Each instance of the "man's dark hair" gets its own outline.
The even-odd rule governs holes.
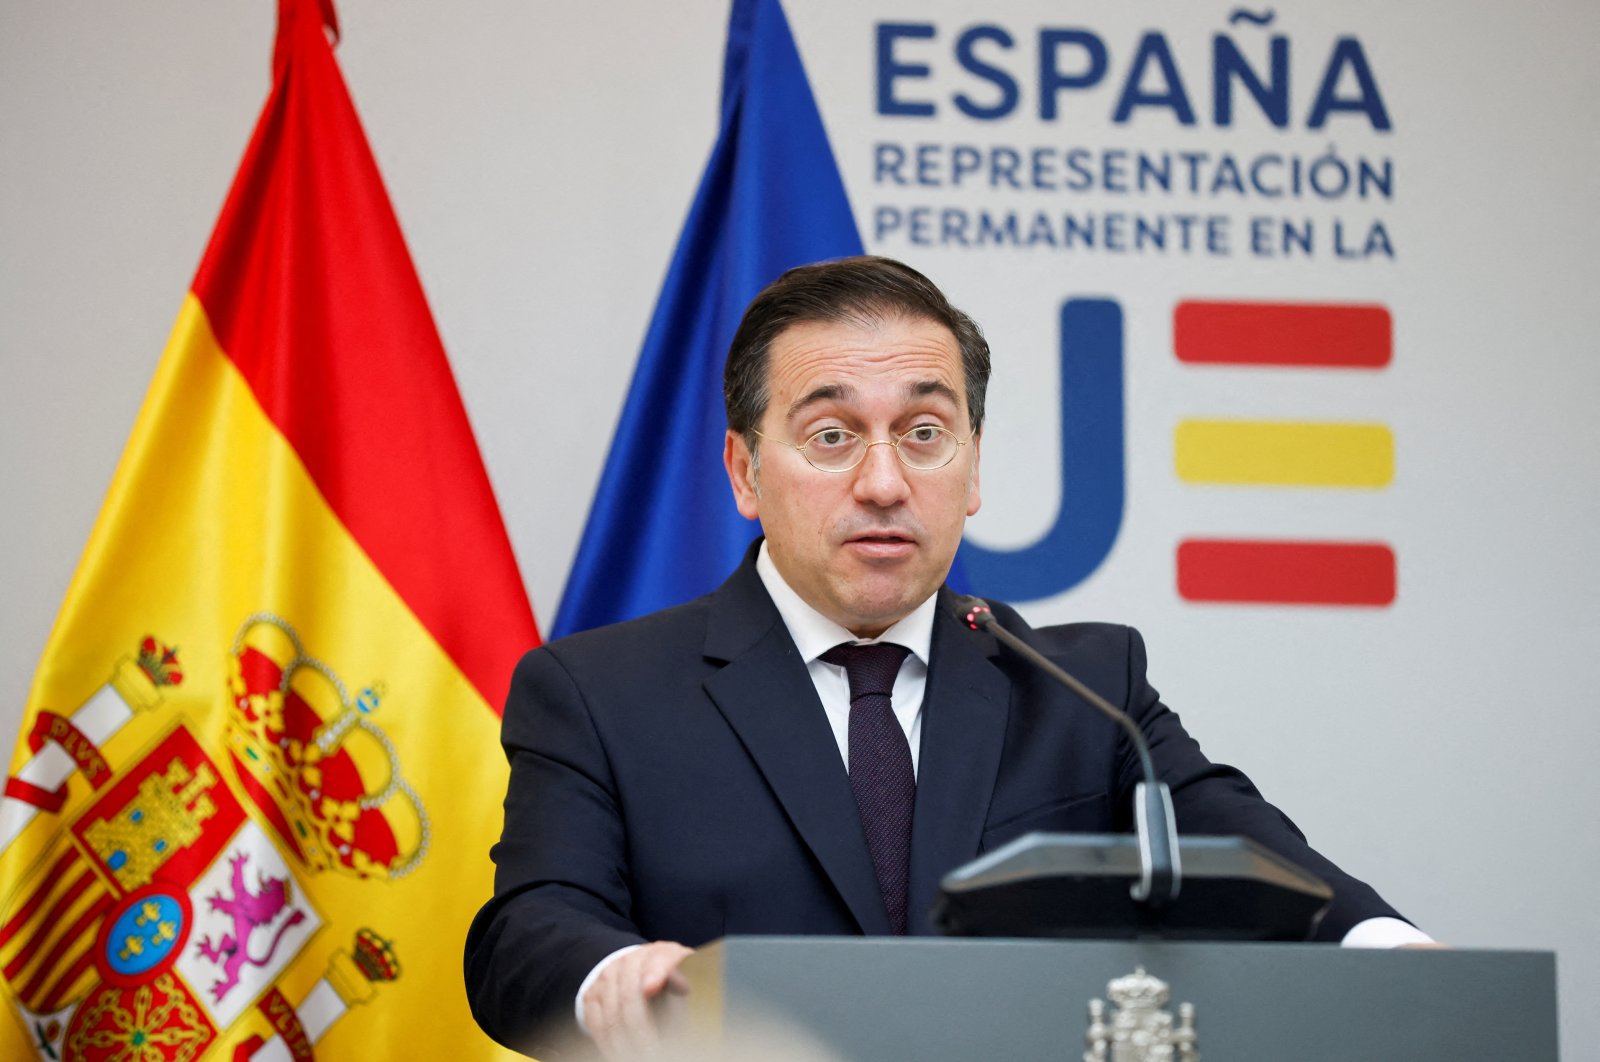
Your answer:
[[[899,261],[879,256],[855,256],[791,268],[757,295],[747,309],[730,346],[724,373],[724,395],[729,429],[740,433],[754,451],[756,430],[770,400],[769,367],[771,346],[778,336],[793,325],[815,322],[848,322],[873,325],[895,317],[936,322],[948,328],[957,342],[962,361],[968,414],[974,434],[981,429],[991,364],[989,346],[973,319],[953,306],[929,278]]]

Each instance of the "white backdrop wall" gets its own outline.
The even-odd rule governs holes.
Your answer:
[[[976,541],[1009,550],[1040,536],[1056,514],[1055,313],[1065,297],[1113,297],[1125,311],[1127,501],[1116,547],[1086,582],[1024,608],[1036,622],[1101,617],[1140,625],[1151,647],[1153,678],[1215,757],[1240,764],[1326,850],[1440,938],[1464,946],[1553,948],[1559,951],[1565,1054],[1579,1059],[1600,1039],[1600,915],[1591,884],[1600,878],[1600,585],[1592,531],[1600,523],[1599,302],[1592,297],[1599,242],[1600,12],[1577,0],[1528,5],[1455,2],[1278,5],[1271,28],[1230,21],[1228,5],[987,3],[793,2],[790,15],[868,247],[905,258],[937,278],[987,328],[997,354]],[[726,6],[720,1],[581,5],[344,0],[341,60],[424,280],[542,624],[553,616],[651,306],[714,133]],[[266,1],[46,4],[7,0],[0,7],[0,426],[6,516],[0,520],[0,731],[14,735],[32,670],[266,90],[274,6]],[[1112,148],[1388,159],[1392,189],[1371,199],[1085,192],[896,186],[876,176],[875,143]],[[1380,372],[1195,369],[1173,357],[1172,306],[1186,298],[1321,299],[1385,304],[1394,317],[1394,363]],[[1184,537],[1235,535],[1387,541],[1399,557],[1396,599],[1376,609],[1195,605],[1175,592],[1174,547]],[[1395,438],[1395,477],[1386,489],[1326,491],[1194,486],[1175,475],[1173,428],[1195,415],[1386,423]],[[954,205],[968,209],[1221,214],[1230,235],[1226,254],[936,245],[877,228],[886,211]],[[1261,70],[1270,33],[1290,39],[1291,116],[1279,129],[1242,93],[1231,126],[1213,116],[1210,46],[1227,33]],[[1057,118],[1041,118],[1036,45],[1041,27],[1089,29],[1107,45],[1107,76],[1094,89],[1063,93]],[[1318,129],[1308,119],[1336,37],[1358,39],[1393,127],[1381,133],[1367,114],[1335,113]],[[1141,33],[1163,34],[1195,109],[1193,126],[1156,105],[1113,119]],[[876,102],[875,24],[886,21],[933,25],[935,37],[898,42],[896,55],[932,71],[895,82],[896,98],[934,103],[930,120],[881,114]],[[1019,83],[1016,109],[992,121],[963,116],[954,95],[993,107],[1002,94],[956,61],[957,35],[980,22],[1004,29],[1015,46],[979,51]],[[1258,257],[1247,239],[1254,214],[1313,219],[1319,240],[1312,255]],[[1359,249],[1378,220],[1392,253],[1341,254],[1331,241],[1335,220]],[[1359,94],[1348,69],[1335,94]]]

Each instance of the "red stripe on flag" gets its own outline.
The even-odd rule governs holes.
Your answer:
[[[29,961],[70,907],[95,880],[94,873],[86,868],[38,923],[39,929],[5,968],[4,975],[8,981],[13,980]]]
[[[33,1011],[42,1011],[42,1000],[37,998],[50,975],[70,949],[75,946],[87,949],[92,948],[95,942],[94,935],[88,931],[114,904],[110,896],[101,896],[68,930],[46,957],[28,984],[18,992],[18,996]]]
[[[1177,588],[1184,599],[1198,602],[1386,606],[1396,597],[1396,558],[1392,549],[1384,544],[1231,540],[1184,540],[1177,550]]]
[[[293,447],[335,514],[408,606],[496,711],[502,706],[515,660],[540,639],[504,526],[430,311],[354,107],[317,19],[301,18],[288,28],[286,57],[192,286],[223,349],[245,378],[267,415]]]
[[[1195,363],[1305,367],[1382,368],[1392,360],[1392,318],[1387,308],[1380,305],[1181,301],[1174,312],[1174,349],[1180,361]]]
[[[11,918],[0,931],[0,947],[6,945],[29,920],[46,899],[49,893],[50,884],[62,878],[80,860],[77,849],[69,847],[42,878],[29,899]]]

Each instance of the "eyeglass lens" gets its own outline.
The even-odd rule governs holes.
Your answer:
[[[826,429],[811,437],[801,449],[803,456],[816,467],[825,471],[846,471],[861,463],[871,445],[892,445],[903,465],[914,469],[931,470],[948,465],[961,444],[959,439],[947,430],[933,425],[922,425],[911,429],[894,440],[885,440],[872,444],[855,432],[837,428]]]

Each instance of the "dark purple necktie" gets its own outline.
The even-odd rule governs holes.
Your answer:
[[[884,643],[856,645],[846,643],[828,650],[820,659],[847,669],[850,691],[850,705],[848,750],[849,776],[874,868],[893,932],[902,936],[907,932],[908,881],[912,820],[916,784],[907,737],[891,709],[891,693],[900,667],[909,650],[902,646]]]

